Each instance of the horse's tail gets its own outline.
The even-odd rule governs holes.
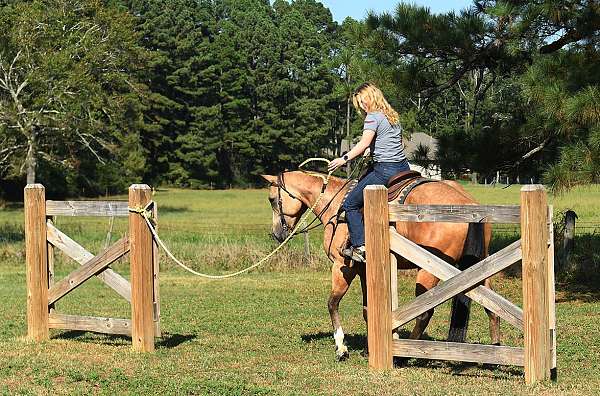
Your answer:
[[[467,331],[470,313],[470,306],[471,300],[461,292],[452,299],[451,317],[448,341],[453,342],[465,342]],[[463,251],[462,257],[459,261],[457,266],[460,270],[464,270],[475,264],[485,256],[484,239],[484,223],[469,223],[468,232]]]

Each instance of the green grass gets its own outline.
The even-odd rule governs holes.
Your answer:
[[[304,258],[302,237],[261,270],[226,281],[212,282],[193,277],[163,258],[161,268],[161,303],[163,338],[158,340],[155,354],[134,354],[129,338],[53,330],[51,341],[39,344],[26,341],[24,252],[21,207],[8,205],[0,214],[0,394],[175,394],[245,395],[250,394],[396,395],[497,394],[596,394],[600,386],[600,286],[560,283],[557,294],[559,382],[527,387],[520,368],[413,360],[389,373],[371,373],[361,353],[367,332],[362,317],[360,289],[357,281],[342,302],[341,313],[351,357],[345,363],[336,363],[326,303],[330,286],[329,264],[321,251],[318,231],[311,233],[311,258]],[[271,216],[265,190],[198,191],[159,190],[155,197],[159,205],[160,233],[176,254],[198,270],[217,272],[242,268],[269,251],[275,244],[268,238]],[[128,304],[94,278],[56,304],[59,311],[66,313],[121,317],[130,316]],[[58,227],[95,253],[103,246],[109,220],[100,218],[78,219],[58,218]],[[564,197],[549,197],[558,211],[573,207],[581,220],[599,221],[600,187],[575,190]],[[467,187],[484,203],[506,204],[519,202],[518,188]],[[484,311],[474,304],[469,332],[469,342],[490,342]],[[439,307],[426,334],[433,339],[444,339],[449,317],[447,304]],[[519,277],[498,277],[494,283],[502,295],[519,303],[520,283]],[[409,274],[399,278],[400,301],[410,301],[415,281]],[[520,345],[523,336],[505,323],[501,324],[503,344]],[[58,278],[64,276],[76,266],[58,255]],[[125,232],[125,220],[116,221],[112,241]],[[498,246],[515,236],[499,234],[495,242]],[[127,262],[115,264],[116,270],[127,275]]]

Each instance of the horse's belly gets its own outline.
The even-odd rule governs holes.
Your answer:
[[[400,270],[405,270],[418,268],[418,267],[408,260],[396,254],[397,262],[397,268]]]

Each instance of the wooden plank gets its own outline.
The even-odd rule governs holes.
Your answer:
[[[96,274],[102,271],[111,264],[129,251],[129,241],[127,236],[125,236],[110,247],[104,250],[96,256],[80,267],[63,279],[55,284],[48,292],[48,304],[54,303],[75,289],[87,280]]]
[[[548,254],[548,281],[549,299],[548,298],[549,305],[549,323],[551,335],[552,351],[551,378],[556,379],[557,358],[556,353],[556,325],[555,302],[556,297],[555,292],[555,273],[554,269],[555,265],[554,234],[553,219],[554,221],[553,212],[553,205],[549,205],[548,208],[549,237]]]
[[[394,227],[390,227],[390,243],[391,249],[416,265],[422,268],[443,281],[450,279],[460,273],[458,269],[413,242],[398,234]],[[492,311],[511,324],[519,329],[523,330],[523,313],[520,308],[493,291],[483,286],[479,286],[465,293],[468,297]]]
[[[526,185],[521,188],[521,235],[523,254],[522,266],[524,321],[524,355],[525,379],[527,384],[531,384],[549,379],[552,360],[549,319],[548,256],[548,208],[545,188],[541,185]]]
[[[108,334],[115,334],[131,336],[131,320],[100,317],[83,316],[59,314],[60,313],[52,312],[49,317],[49,328],[70,330],[87,331]]]
[[[369,185],[364,190],[364,210],[367,263],[366,267],[367,289],[367,306],[368,328],[367,332],[369,356],[369,368],[374,369],[392,369],[393,361],[391,345],[392,339],[391,316],[390,273],[390,250],[389,246],[387,188],[379,185]]]
[[[69,257],[82,265],[86,263],[95,256],[51,224],[47,224],[47,237],[49,242],[64,253]],[[110,268],[106,268],[105,270],[95,275],[106,284],[129,302],[131,301],[131,286],[128,280]]]
[[[153,238],[150,230],[144,219],[140,214],[132,212],[129,215],[129,226],[131,241],[131,250],[130,259],[132,294],[131,304],[132,310],[132,334],[133,348],[138,351],[145,352],[154,351],[154,337],[155,331],[153,301],[153,274],[154,270],[153,259]],[[134,184],[129,187],[129,206],[133,208],[144,208],[151,200],[152,193],[150,187],[144,184]]]
[[[467,223],[471,222],[482,223],[508,223],[519,224],[520,220],[520,211],[519,206],[497,205],[406,205],[395,202],[389,203],[389,217],[391,222],[403,221],[414,222],[452,222]]]
[[[392,341],[393,356],[420,358],[426,359],[471,362],[487,364],[523,366],[523,348],[463,343],[443,342],[438,341],[418,340],[402,339]]]
[[[24,190],[25,242],[26,246],[27,284],[27,323],[28,327],[27,338],[36,341],[48,340],[49,336],[48,327],[48,265],[46,231],[45,187],[40,184],[28,184]]]
[[[50,216],[85,216],[108,217],[124,217],[128,216],[128,203],[125,201],[56,201],[48,200],[46,203],[46,214]]]
[[[392,315],[392,328],[396,328],[414,319],[425,312],[443,303],[456,295],[465,291],[471,288],[475,285],[490,277],[521,259],[521,244],[519,240],[491,256],[490,256],[439,285],[431,289],[417,297],[408,304],[393,312]]]

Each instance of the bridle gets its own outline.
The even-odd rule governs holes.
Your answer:
[[[277,208],[280,224],[286,233],[290,232],[290,228],[285,220],[283,210],[281,195],[281,190],[285,191],[289,195],[294,199],[301,200],[298,198],[286,188],[284,177],[285,171],[278,173],[277,180],[277,184],[272,184],[278,188],[277,193],[278,194],[277,201]],[[320,224],[312,225],[318,220],[323,221],[319,218],[324,213],[335,198],[343,189],[348,184],[349,180],[342,187],[330,200],[325,206],[320,213],[315,213],[315,218],[306,226],[301,231],[297,231],[296,234],[305,233],[321,225]],[[324,194],[328,185],[328,179],[319,174],[312,174],[323,179],[323,184],[321,188],[321,194]],[[332,220],[330,219],[327,223],[328,223]],[[337,217],[337,213],[334,217]]]
[[[279,216],[280,224],[286,233],[286,234],[290,232],[290,228],[285,220],[283,210],[281,194],[281,190],[285,191],[289,195],[294,199],[299,199],[287,189],[285,185],[284,176],[283,176],[285,172],[280,172],[277,177],[277,183],[276,185],[278,189],[277,190],[278,197],[277,202],[277,207]]]

